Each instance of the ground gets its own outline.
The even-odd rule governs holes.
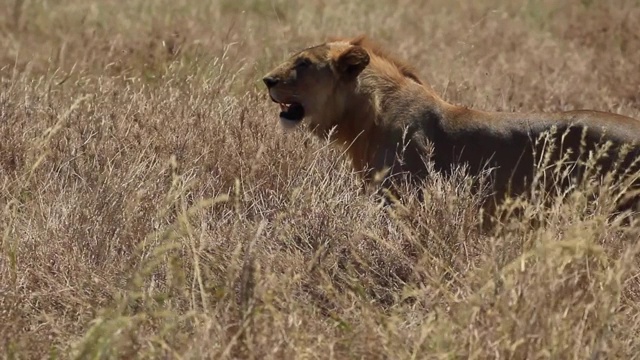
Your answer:
[[[607,220],[608,187],[596,201],[587,201],[580,191],[546,208],[534,201],[524,205],[526,220],[513,215],[492,231],[481,231],[478,194],[471,192],[467,176],[429,178],[425,203],[407,202],[408,211],[388,212],[364,192],[338,150],[301,132],[285,133],[278,128],[278,106],[270,101],[260,80],[264,73],[294,51],[333,36],[368,35],[416,66],[421,77],[448,101],[485,110],[549,111],[587,108],[640,117],[640,3],[635,0],[400,1],[182,0],[11,0],[0,4],[0,349],[4,358],[339,358],[396,359],[419,358],[629,358],[640,353],[640,266],[638,228]],[[531,217],[545,222],[534,227]]]

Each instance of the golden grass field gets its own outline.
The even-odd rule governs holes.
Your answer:
[[[593,203],[579,192],[546,208],[534,202],[524,205],[526,217],[545,221],[540,227],[512,216],[492,231],[480,230],[479,195],[471,192],[467,176],[429,178],[425,203],[408,200],[406,212],[387,211],[365,193],[338,149],[301,131],[285,134],[278,125],[278,106],[269,100],[261,76],[292,52],[334,36],[368,35],[393,53],[415,65],[421,77],[448,101],[487,110],[548,111],[586,108],[614,112],[640,119],[640,2],[636,0],[397,1],[277,0],[4,0],[0,5],[0,349],[6,359],[77,358],[250,359],[597,359],[632,358],[640,355],[640,228],[606,220],[607,187]]]

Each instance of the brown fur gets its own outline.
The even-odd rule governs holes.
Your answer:
[[[364,35],[361,35],[352,39],[336,38],[331,39],[330,41],[346,41],[353,45],[360,46],[367,49],[367,51],[385,60],[398,69],[403,76],[411,79],[421,84],[423,83],[419,78],[414,68],[409,64],[395,57],[384,49],[378,44],[372,41]]]
[[[422,82],[410,66],[394,58],[363,36],[350,40],[338,39],[299,52],[268,74],[269,78],[279,81],[268,90],[275,101],[287,103],[297,101],[304,105],[306,122],[317,135],[325,136],[331,133],[333,139],[345,146],[354,167],[361,172],[366,180],[372,181],[375,173],[389,170],[385,180],[405,173],[411,181],[421,181],[428,173],[428,169],[447,172],[459,164],[466,164],[471,173],[476,174],[489,167],[494,168],[492,175],[493,190],[499,200],[506,195],[524,193],[531,184],[535,167],[540,161],[544,143],[538,142],[539,137],[555,128],[557,132],[551,137],[563,150],[550,151],[551,165],[570,149],[569,161],[586,161],[588,154],[605,141],[610,141],[613,145],[606,158],[598,163],[604,171],[610,170],[618,160],[622,165],[620,169],[627,170],[640,156],[640,122],[631,118],[609,113],[587,110],[547,113],[514,113],[481,111],[453,105],[445,101],[427,85]],[[312,66],[303,70],[294,66],[300,58],[310,58]],[[617,156],[623,144],[631,144],[631,150],[626,156]],[[570,172],[579,176],[586,168],[578,166]],[[424,159],[429,155],[432,167],[428,167]],[[555,183],[549,185],[569,185],[566,178],[561,184]]]

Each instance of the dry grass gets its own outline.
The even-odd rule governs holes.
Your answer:
[[[629,358],[640,354],[640,260],[637,228],[606,222],[606,213],[579,194],[548,209],[529,203],[524,214],[547,221],[541,228],[513,218],[490,234],[479,231],[478,195],[474,195],[464,174],[447,180],[435,176],[426,184],[430,196],[424,204],[410,201],[408,213],[387,213],[363,193],[338,151],[301,133],[283,135],[277,125],[277,107],[268,101],[259,77],[289,52],[331,36],[367,33],[416,65],[422,76],[450,101],[491,110],[550,110],[588,108],[617,112],[640,119],[640,2],[631,0],[599,1],[424,1],[160,0],[156,1],[16,0],[0,4],[0,231],[0,347],[5,358],[515,358]],[[600,200],[606,204],[606,187]]]

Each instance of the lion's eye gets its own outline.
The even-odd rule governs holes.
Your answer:
[[[306,68],[310,66],[312,61],[307,58],[300,58],[302,59],[298,59],[295,66],[297,68]]]

